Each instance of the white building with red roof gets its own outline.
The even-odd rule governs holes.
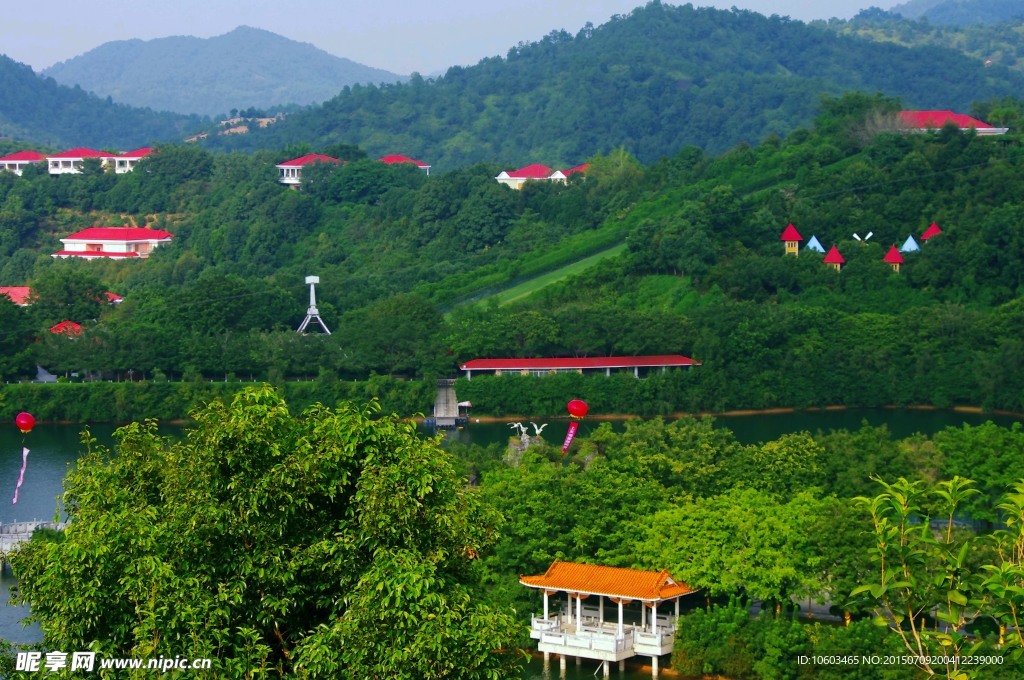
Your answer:
[[[5,170],[21,176],[25,167],[31,165],[45,162],[47,157],[43,154],[35,151],[23,150],[0,158],[0,170]]]
[[[424,171],[429,176],[431,166],[418,160],[413,159],[403,155],[392,154],[381,157],[379,161],[389,165],[407,163],[416,165],[419,169]]]
[[[114,168],[116,174],[122,174],[132,172],[135,168],[139,161],[153,153],[153,148],[149,147],[144,147],[121,154],[114,159]]]
[[[90,227],[59,240],[65,245],[63,249],[51,256],[61,258],[76,257],[89,259],[100,258],[122,259],[129,258],[147,258],[152,250],[161,245],[169,243],[174,239],[172,234],[163,230],[133,227]]]
[[[503,171],[495,178],[498,182],[516,190],[520,190],[527,181],[556,181],[565,182],[570,175],[586,172],[589,168],[589,164],[582,164],[566,170],[553,170],[549,167],[541,164],[532,164],[519,169],[510,171]]]
[[[50,175],[71,174],[79,174],[82,170],[85,159],[90,158],[100,159],[101,164],[105,167],[112,163],[116,157],[112,154],[87,148],[74,148],[61,153],[46,157]]]
[[[946,125],[951,123],[962,131],[973,130],[979,135],[1000,135],[1008,133],[1008,128],[998,128],[973,117],[948,110],[926,110],[922,111],[903,111],[899,112],[901,123],[909,130],[922,132],[940,130]]]
[[[301,175],[304,167],[321,163],[327,163],[337,165],[340,161],[336,158],[321,154],[308,154],[274,166],[279,170],[279,182],[283,184],[298,187],[301,183]]]
[[[559,373],[603,373],[608,377],[613,372],[631,372],[636,377],[640,377],[641,371],[647,373],[653,371],[665,372],[669,368],[685,368],[702,365],[697,361],[682,355],[630,356],[567,358],[474,359],[461,364],[460,369],[464,371],[467,379],[471,379],[474,372],[495,375],[525,375],[544,376]]]

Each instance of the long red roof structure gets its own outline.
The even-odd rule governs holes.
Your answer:
[[[461,370],[530,370],[629,368],[688,366],[701,365],[701,363],[683,355],[668,355],[595,357],[575,358],[519,358],[473,359],[461,365]]]
[[[280,168],[285,167],[301,167],[312,164],[319,163],[339,164],[339,159],[322,154],[306,154],[306,155],[278,164],[276,167]]]
[[[650,602],[657,602],[693,593],[695,589],[680,581],[676,581],[666,570],[652,571],[568,562],[555,560],[544,574],[532,576],[520,576],[520,584],[534,588],[605,596]]]
[[[0,163],[7,162],[39,162],[46,159],[45,155],[36,151],[22,150],[0,158]]]
[[[74,240],[107,241],[117,241],[115,242],[160,240],[174,237],[171,233],[163,230],[138,227],[90,227],[60,239],[63,241]]]
[[[961,129],[994,129],[991,125],[985,122],[967,115],[956,113],[950,110],[924,110],[920,111],[903,111],[899,113],[901,121],[908,126],[923,129],[939,129],[951,122]]]
[[[397,154],[392,154],[381,157],[379,161],[386,164],[405,163],[411,163],[416,165],[421,168],[431,167],[430,166],[418,160],[410,158],[406,156]]]
[[[114,158],[115,154],[108,153],[87,148],[80,148],[75,148],[56,154],[47,156],[48,159],[61,159],[94,158]]]
[[[508,177],[512,178],[533,179],[546,179],[553,173],[552,169],[541,164],[532,164],[519,169],[507,172]]]

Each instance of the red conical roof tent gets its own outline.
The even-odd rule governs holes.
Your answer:
[[[934,221],[926,230],[921,236],[921,240],[926,241],[935,236],[942,233],[942,231]]]
[[[893,245],[882,260],[887,264],[903,264],[905,261],[902,255],[897,248]]]
[[[845,264],[845,260],[834,244],[825,256],[822,261],[827,264],[841,265]]]
[[[802,241],[803,238],[796,229],[793,224],[789,223],[780,236],[780,241]]]

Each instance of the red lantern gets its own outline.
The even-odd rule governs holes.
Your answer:
[[[35,424],[35,420],[34,416],[26,412],[20,412],[15,419],[15,423],[22,433],[25,434],[29,433],[33,428]]]
[[[583,401],[578,399],[574,399],[567,403],[567,409],[571,417],[581,419],[586,416],[589,409],[588,405]]]
[[[569,425],[566,437],[563,444],[562,451],[563,456],[566,454],[576,434],[579,425],[579,421],[586,415],[589,409],[588,405],[583,400],[575,399],[567,403],[567,409],[570,415],[571,421]]]

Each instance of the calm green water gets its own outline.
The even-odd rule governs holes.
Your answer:
[[[0,522],[52,519],[62,512],[58,497],[62,491],[62,481],[83,450],[80,440],[81,426],[39,424],[30,434],[24,436],[10,423],[0,424]],[[1013,417],[958,413],[949,411],[858,409],[857,410],[718,417],[717,423],[732,430],[740,442],[751,443],[776,438],[785,433],[804,430],[857,429],[865,421],[872,425],[887,425],[895,438],[902,438],[917,432],[931,434],[949,426],[976,425],[990,420],[1006,427],[1022,420]],[[28,642],[41,640],[39,628],[23,629],[19,622],[28,612],[8,605],[10,589],[16,581],[8,568],[0,576],[0,637],[13,641]],[[476,444],[505,443],[512,432],[507,423],[471,423],[470,427],[445,435],[450,439]],[[17,505],[11,503],[20,468],[22,444],[31,450]],[[565,434],[567,420],[551,420],[543,434],[548,441],[561,441]],[[577,672],[574,662],[570,663],[565,677],[575,680],[594,677],[597,664],[585,665]],[[113,425],[96,425],[89,428],[101,444],[110,445]],[[536,660],[528,666],[524,679],[535,680],[544,678],[542,661]],[[577,436],[584,437],[600,424],[595,420],[584,420]],[[180,435],[181,427],[161,427],[162,432],[171,436]],[[616,667],[611,676],[626,680],[650,676],[644,674],[619,676]],[[552,663],[553,679],[558,677],[558,663]],[[612,424],[617,430],[625,427],[618,420]],[[546,421],[536,420],[539,426]]]
[[[583,659],[578,667],[574,659],[567,659],[566,672],[562,675],[557,657],[553,654],[550,662],[546,669],[542,658],[532,658],[524,669],[522,676],[523,680],[589,680],[600,679],[604,677],[598,662]],[[626,670],[620,674],[617,663],[611,663],[609,680],[648,680],[652,677],[649,670],[641,670],[638,666],[627,661]],[[668,661],[668,657],[663,657],[661,661],[663,669]],[[650,657],[642,657],[645,663],[650,664]]]

